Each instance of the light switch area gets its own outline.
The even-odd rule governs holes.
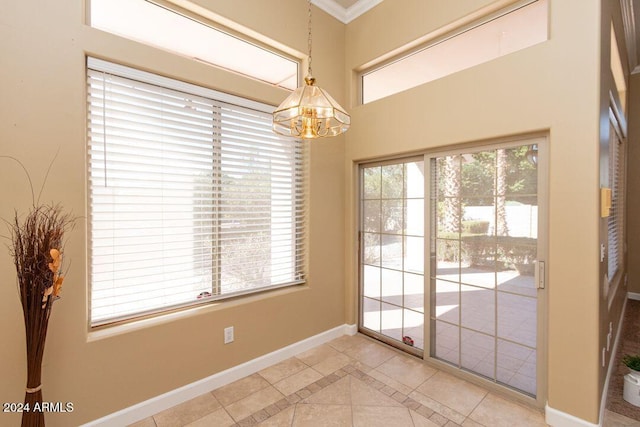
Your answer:
[[[234,328],[235,327],[231,326],[224,329],[224,344],[228,344],[234,341]]]

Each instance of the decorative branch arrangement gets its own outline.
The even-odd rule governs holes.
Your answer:
[[[27,360],[27,381],[22,419],[22,426],[44,426],[44,412],[40,410],[42,402],[41,368],[49,319],[54,301],[59,299],[64,278],[61,272],[65,232],[72,230],[76,218],[64,213],[60,205],[40,205],[33,197],[33,189],[31,185],[33,205],[26,216],[22,219],[16,210],[13,222],[8,222],[11,238],[10,254],[13,258],[17,273],[18,289],[23,310],[26,338]],[[17,159],[11,158],[19,163],[29,176],[24,166]]]

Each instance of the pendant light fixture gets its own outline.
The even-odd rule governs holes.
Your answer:
[[[306,139],[314,139],[322,137],[331,137],[346,132],[350,125],[350,116],[326,91],[315,85],[315,79],[312,74],[312,43],[311,20],[311,0],[308,0],[308,70],[304,85],[299,87],[288,96],[273,113],[273,130],[278,134]]]

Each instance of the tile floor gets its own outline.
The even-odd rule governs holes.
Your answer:
[[[546,426],[543,414],[536,410],[513,402],[477,386],[426,365],[418,360],[358,334],[354,336],[344,336],[300,354],[261,371],[133,424],[134,427],[195,426],[313,426],[456,427]]]
[[[603,422],[603,427],[640,427],[640,421],[636,420],[614,412],[606,409]]]

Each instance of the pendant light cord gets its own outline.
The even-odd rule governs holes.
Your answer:
[[[312,7],[311,0],[309,0],[308,3],[308,76],[312,78]]]

